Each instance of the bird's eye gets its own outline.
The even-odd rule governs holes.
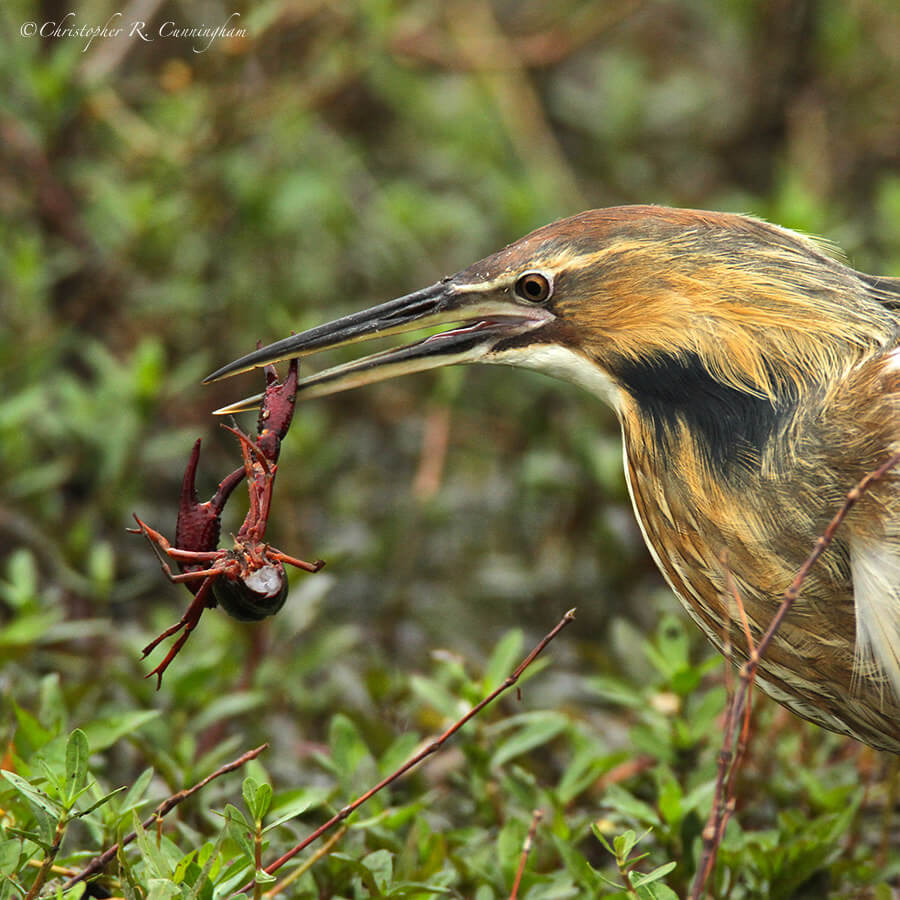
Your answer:
[[[542,273],[534,271],[525,273],[517,279],[514,290],[517,297],[523,300],[533,303],[542,303],[550,298],[553,288],[552,282],[549,277]]]

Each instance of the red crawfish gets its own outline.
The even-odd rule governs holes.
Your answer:
[[[286,600],[288,589],[284,563],[313,573],[323,567],[324,561],[309,562],[284,554],[264,542],[281,443],[292,422],[298,378],[297,359],[292,359],[285,381],[279,383],[274,366],[265,366],[266,388],[261,404],[255,441],[237,427],[223,426],[239,439],[244,464],[222,480],[211,500],[199,503],[195,485],[201,442],[197,439],[185,470],[175,532],[175,546],[135,515],[139,527],[128,531],[145,535],[159,558],[163,571],[173,583],[183,583],[195,596],[180,620],[164,631],[142,650],[145,658],[162,640],[183,631],[162,662],[147,675],[156,675],[158,688],[166,669],[197,625],[204,609],[219,606],[240,621],[257,621],[278,612]],[[250,500],[249,509],[231,549],[218,549],[222,511],[233,490],[246,476]],[[174,560],[181,572],[174,575],[168,560]]]

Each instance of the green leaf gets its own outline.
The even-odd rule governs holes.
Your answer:
[[[40,771],[46,784],[46,794],[55,802],[64,797],[66,792],[66,783],[63,760],[54,759],[55,767],[38,753],[33,760],[36,769]],[[59,745],[59,741],[54,739],[45,749]],[[33,777],[32,781],[39,781],[39,777]]]
[[[237,894],[236,891],[254,877],[255,870],[253,862],[242,855],[229,860],[226,868],[218,874],[216,881],[216,897],[245,897],[243,893]]]
[[[267,783],[259,784],[254,778],[247,776],[242,785],[242,795],[248,810],[256,822],[261,822],[267,813],[271,803],[273,792],[271,786]]]
[[[661,675],[668,680],[689,667],[689,648],[690,644],[684,624],[681,620],[671,615],[664,615],[659,624],[654,642],[645,642],[644,649],[646,656]]]
[[[397,737],[384,752],[378,761],[379,772],[386,775],[394,771],[409,760],[420,747],[421,739],[420,735],[415,732],[407,731]]]
[[[485,668],[484,675],[482,681],[485,690],[492,690],[499,686],[513,671],[523,656],[524,632],[520,629],[512,629],[503,636],[496,646]]]
[[[87,889],[87,885],[86,882],[82,881],[65,893],[65,900],[79,900],[85,893]],[[57,896],[59,896],[58,892]]]
[[[690,698],[688,705],[687,713],[684,718],[689,727],[689,732],[694,740],[702,739],[712,730],[716,729],[715,722],[721,714],[727,702],[727,694],[723,685],[717,685],[707,690],[701,695]]]
[[[260,821],[264,818],[270,809],[273,793],[271,785],[267,783],[262,783],[257,789],[255,801],[257,811],[257,816]]]
[[[682,803],[683,793],[680,785],[672,773],[666,768],[661,768],[658,772],[659,789],[657,803],[664,821],[673,828],[677,828],[683,819],[684,811]]]
[[[56,821],[63,812],[58,803],[41,790],[33,786],[26,780],[17,774],[7,770],[0,770],[0,774],[22,795],[26,798],[32,806],[40,809]]]
[[[58,673],[52,673],[41,679],[39,717],[41,722],[56,734],[61,734],[65,730],[68,717],[67,707]],[[71,628],[75,623],[70,621],[66,623],[66,628]]]
[[[21,609],[36,598],[39,588],[38,567],[33,554],[30,550],[22,548],[13,551],[7,560],[7,568],[8,582],[0,582],[0,594],[13,609]]]
[[[370,868],[354,857],[340,852],[330,854],[330,858],[334,860],[339,860],[345,864],[350,870],[360,878],[365,888],[372,897],[379,897],[383,894],[379,889],[373,873]]]
[[[255,825],[248,822],[242,813],[229,803],[225,809],[227,820],[226,827],[230,838],[237,844],[247,859],[255,866],[255,851],[252,836],[255,832]]]
[[[76,728],[69,736],[66,747],[65,780],[66,789],[63,795],[63,803],[70,810],[75,800],[85,787],[88,774],[88,763],[90,751],[87,739],[84,733],[81,729]]]
[[[236,693],[227,692],[219,696],[214,695],[210,701],[205,704],[195,719],[194,725],[196,729],[201,730],[222,720],[250,714],[260,709],[266,701],[265,695],[260,691],[243,691]]]
[[[183,900],[198,900],[202,891],[209,885],[208,896],[212,897],[212,887],[210,883],[210,876],[214,866],[220,862],[220,855],[227,836],[227,829],[223,828],[213,846],[208,843],[202,847],[197,859],[204,864],[194,881],[192,888]],[[203,859],[205,853],[208,855]]]
[[[21,707],[13,699],[13,707],[17,720],[16,745],[19,752],[26,756],[39,749],[55,737],[56,733],[43,727],[35,716]],[[23,737],[28,741],[29,747],[21,746]]]
[[[646,831],[639,837],[630,828],[613,838],[613,846],[616,852],[616,861],[622,865],[628,862],[634,863],[638,859],[642,859],[647,854],[637,857],[632,857],[631,852],[636,844],[648,835]]]
[[[196,858],[198,851],[192,848],[176,865],[173,874],[173,881],[178,884],[183,884],[190,871],[196,868]]]
[[[604,804],[613,808],[616,812],[629,817],[642,824],[657,826],[661,824],[658,813],[650,806],[632,795],[619,785],[610,785],[605,792]]]
[[[595,896],[599,891],[601,880],[584,855],[571,841],[556,834],[551,833],[551,838],[556,849],[565,863],[566,870],[578,883],[588,896]],[[602,840],[602,833],[595,832]]]
[[[614,838],[613,844],[617,861],[624,862],[628,860],[632,849],[639,839],[633,830],[629,829]]]
[[[127,786],[122,786],[107,793],[93,803],[84,810],[77,813],[77,817],[82,817],[87,815],[106,803],[118,794],[126,790]]]
[[[383,893],[390,887],[393,877],[393,857],[391,853],[385,849],[381,849],[368,854],[367,856],[363,857],[362,862],[372,873],[379,890]]]
[[[125,813],[138,806],[151,782],[155,771],[152,767],[148,767],[142,772],[129,788],[121,803],[121,811]]]
[[[678,862],[672,861],[658,867],[651,872],[646,874],[638,873],[631,873],[632,883],[635,887],[645,886],[663,877],[676,868]]]
[[[670,888],[664,884],[656,882],[643,886],[637,888],[638,895],[641,900],[679,900],[678,895]]]
[[[22,850],[22,841],[13,839],[8,839],[0,841],[0,879],[4,878],[11,875],[17,871],[19,860]]]
[[[180,895],[181,893],[180,887],[169,878],[149,878],[148,885],[147,900],[169,900]]]
[[[560,802],[566,805],[594,784],[598,778],[629,757],[627,753],[619,752],[612,754],[600,754],[594,741],[584,743],[576,750],[564,772],[556,789]]]
[[[39,821],[39,824],[42,829],[42,833],[35,832],[16,828],[11,826],[7,826],[6,833],[12,836],[21,838],[31,842],[42,848],[46,852],[52,851],[52,843],[55,826],[46,816],[41,810],[42,821],[48,823],[50,827],[44,828]]]
[[[102,596],[106,595],[114,579],[116,558],[114,550],[108,541],[97,541],[91,548],[87,562],[87,569],[90,577],[98,592]]]
[[[591,828],[592,832],[602,845],[611,855],[615,856],[615,850],[607,837],[600,829],[599,825],[596,823],[592,823]]]
[[[584,684],[598,694],[601,698],[618,706],[634,709],[640,709],[646,707],[647,703],[646,697],[631,685],[621,680],[605,676],[591,676],[584,679]]]
[[[687,696],[697,689],[702,679],[702,675],[699,669],[690,667],[676,671],[672,674],[670,680],[670,684],[672,691],[682,698]]]
[[[116,858],[119,867],[120,881],[126,900],[143,900],[143,892],[138,885],[129,854],[125,852],[124,840],[126,829],[123,823],[118,834]]]
[[[150,877],[151,891],[154,880],[164,880],[171,884],[172,870],[162,852],[148,835],[135,812],[133,812],[133,829],[136,835],[136,841],[141,855],[149,871],[156,879]]]
[[[257,819],[260,817],[256,814],[255,805],[256,794],[259,784],[252,776],[247,776],[242,783],[242,796],[245,804],[252,818]]]
[[[503,723],[504,728],[512,724],[517,728],[516,733],[511,737],[501,742],[491,759],[491,768],[499,768],[510,760],[554,739],[568,727],[569,721],[565,715],[552,711],[538,711],[517,716]]]
[[[224,811],[226,822],[231,822],[237,824],[250,831],[254,830],[254,824],[248,820],[242,811],[237,807],[232,804],[227,804]]]
[[[460,698],[433,679],[418,675],[413,675],[410,679],[410,687],[415,695],[443,716],[449,719],[457,718],[467,711],[468,706],[459,700]]]
[[[373,761],[357,727],[348,717],[342,714],[336,714],[332,719],[329,730],[329,743],[334,764],[344,790],[350,790],[358,778],[364,777],[367,769],[374,770]]]
[[[6,649],[27,648],[33,648],[35,644],[44,642],[57,624],[62,620],[62,616],[56,609],[31,613],[26,612],[19,615],[11,622],[0,629],[0,648]]]
[[[120,739],[139,729],[142,725],[160,715],[159,710],[136,710],[131,712],[92,721],[82,726],[89,745],[95,753],[103,751],[114,744]]]
[[[277,817],[265,826],[264,832],[267,832],[283,823],[300,815],[308,809],[324,803],[330,791],[324,788],[303,788],[277,795],[272,802],[271,811]]]

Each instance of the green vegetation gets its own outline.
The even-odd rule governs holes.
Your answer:
[[[189,593],[165,581],[147,541],[126,533],[133,511],[172,538],[183,467],[196,437],[204,438],[198,485],[204,500],[238,461],[235,443],[208,411],[260,388],[258,374],[202,388],[201,377],[255,345],[433,282],[551,219],[590,207],[647,201],[749,212],[830,238],[866,271],[900,274],[899,8],[881,2],[651,2],[287,2],[200,6],[157,3],[154,23],[220,24],[236,9],[247,37],[216,40],[200,54],[189,39],[125,40],[26,37],[22,23],[58,20],[60,6],[12,1],[0,10],[0,595],[0,899],[55,894],[69,876],[132,829],[138,838],[106,867],[102,883],[115,897],[227,897],[288,849],[389,772],[494,687],[571,606],[579,613],[512,693],[484,711],[437,754],[354,813],[327,855],[312,861],[328,834],[277,873],[308,866],[281,896],[508,898],[534,810],[542,809],[519,898],[687,896],[714,787],[725,672],[654,572],[629,511],[614,417],[587,394],[532,374],[502,369],[447,370],[300,405],[281,457],[268,538],[285,552],[329,561],[322,574],[291,573],[292,595],[276,618],[250,626],[209,611],[156,693],[140,648],[184,611]],[[757,699],[751,743],[710,890],[714,898],[889,898],[900,882],[895,765]],[[266,741],[270,749],[187,798],[156,827],[139,826],[159,803]],[[97,0],[77,7],[77,24],[101,25],[122,7]],[[223,534],[238,528],[247,494],[239,487],[226,512]]]

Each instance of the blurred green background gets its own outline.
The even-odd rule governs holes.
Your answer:
[[[22,24],[62,20],[71,4],[13,2],[0,9],[0,581],[0,687],[21,705],[36,703],[48,675],[59,675],[73,709],[160,708],[174,722],[217,722],[212,737],[198,725],[185,756],[220,742],[271,740],[286,755],[277,763],[294,776],[289,754],[321,740],[335,708],[358,717],[372,735],[402,731],[408,713],[396,685],[443,647],[477,669],[512,626],[535,640],[575,605],[579,619],[553,647],[554,665],[528,688],[528,704],[578,709],[607,747],[626,747],[629,719],[597,702],[579,679],[586,674],[623,675],[641,684],[651,667],[634,648],[668,611],[681,616],[645,552],[626,497],[615,417],[595,399],[565,384],[513,369],[471,367],[417,376],[300,405],[282,453],[269,536],[285,552],[329,561],[322,575],[296,574],[287,607],[270,623],[246,627],[210,611],[155,695],[139,648],[186,607],[188,592],[166,582],[146,541],[126,533],[132,511],[172,538],[181,476],[194,439],[203,437],[199,490],[204,499],[239,461],[237,444],[208,413],[262,386],[255,373],[203,388],[201,377],[256,345],[430,284],[552,219],[593,207],[650,202],[744,212],[827,237],[864,271],[900,274],[900,6],[878,0],[685,0],[681,2],[464,0],[78,3],[73,24],[103,25],[112,15],[182,26],[230,22],[247,36],[217,39],[95,39],[28,36]],[[247,493],[239,487],[226,513],[225,534],[243,517]],[[690,628],[698,660],[708,651]]]

